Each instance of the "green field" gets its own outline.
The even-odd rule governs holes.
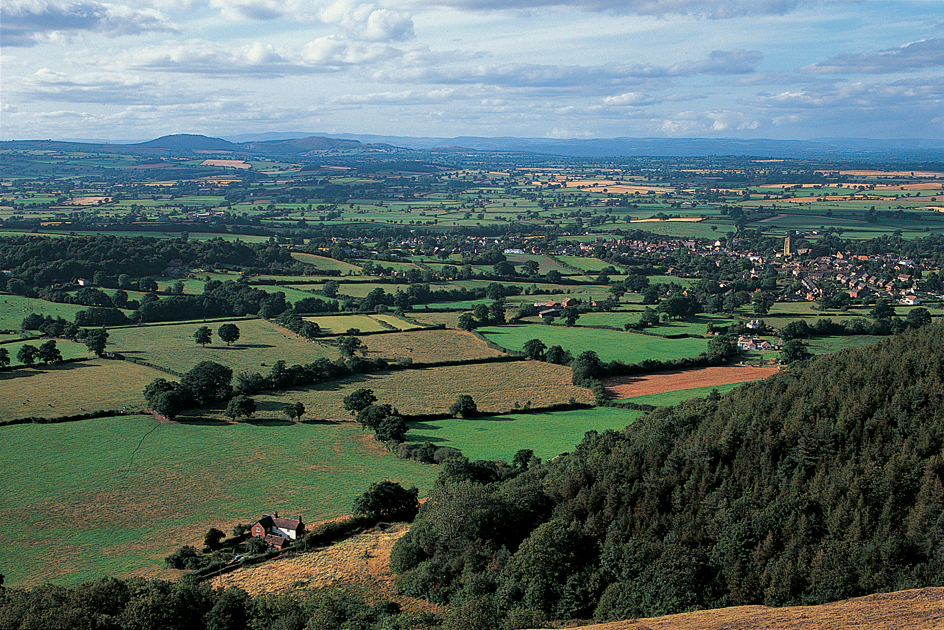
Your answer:
[[[240,339],[229,346],[220,341],[217,333],[218,323],[205,324],[213,330],[213,342],[205,347],[198,346],[192,336],[203,323],[195,322],[184,324],[114,328],[109,330],[108,350],[179,372],[184,373],[201,361],[214,361],[231,367],[236,371],[246,369],[258,371],[263,363],[270,365],[278,360],[285,360],[289,365],[309,363],[321,357],[338,358],[338,350],[322,342],[310,342],[299,337],[287,330],[265,320],[249,319],[235,321],[240,331]]]
[[[82,358],[93,358],[95,355],[89,351],[85,344],[63,339],[55,339],[57,349],[59,350],[63,360]],[[37,348],[50,340],[43,338],[35,338],[27,340],[4,343],[1,347],[7,349],[11,362],[11,366],[23,365],[17,358],[17,354],[22,346],[27,345],[31,345]],[[38,361],[37,366],[43,366]]]
[[[452,419],[439,421],[409,423],[410,429],[406,440],[415,443],[432,442],[436,447],[447,446],[458,448],[471,460],[483,459],[511,461],[515,453],[521,449],[531,449],[539,458],[546,459],[570,450],[583,439],[584,433],[591,430],[602,431],[606,429],[620,430],[637,419],[643,412],[611,408],[595,408],[593,409],[486,417],[473,419]]]
[[[647,359],[666,360],[696,356],[707,349],[707,340],[690,338],[669,340],[654,336],[608,330],[572,328],[553,325],[529,324],[479,328],[479,332],[495,343],[510,349],[521,350],[525,342],[535,338],[539,339],[547,346],[560,345],[575,356],[586,350],[594,350],[603,361],[621,360],[627,363],[637,363]]]
[[[697,388],[639,396],[621,400],[641,404],[657,406],[672,406],[676,405],[680,402],[693,398],[705,397],[714,390],[718,390],[719,393],[724,394],[742,385],[744,383],[734,383],[721,385]]]
[[[154,379],[168,375],[147,367],[123,361],[96,359],[95,360],[5,371],[0,372],[0,419],[5,420],[29,417],[54,417],[79,414],[102,410],[139,409],[144,405],[143,388]]]
[[[87,306],[49,302],[39,299],[7,294],[2,294],[0,298],[0,330],[12,330],[19,331],[24,318],[33,313],[45,316],[60,317],[73,322],[77,312],[87,309]],[[128,315],[132,311],[123,311]]]
[[[44,582],[74,583],[107,575],[171,576],[177,572],[162,569],[164,557],[185,543],[200,546],[208,528],[216,526],[228,534],[236,523],[251,523],[263,513],[299,514],[308,523],[349,513],[353,499],[373,482],[384,478],[419,487],[424,495],[439,470],[379,452],[377,444],[352,423],[336,424],[158,424],[148,416],[128,416],[59,424],[0,427],[8,482],[0,486],[0,519],[5,528],[0,560],[8,587]]]

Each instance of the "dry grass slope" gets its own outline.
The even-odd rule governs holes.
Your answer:
[[[776,608],[761,606],[745,606],[645,619],[584,626],[585,630],[743,630],[752,629],[777,630],[941,630],[944,626],[944,588],[940,587],[927,588],[877,594],[817,606]]]

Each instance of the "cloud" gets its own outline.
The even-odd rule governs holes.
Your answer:
[[[801,72],[812,74],[849,74],[853,73],[874,74],[896,73],[919,70],[933,67],[944,66],[944,38],[921,40],[906,44],[898,48],[869,53],[847,54],[839,55],[820,63],[811,64],[800,69]]]
[[[418,7],[446,7],[469,11],[526,10],[539,10],[556,7],[594,12],[604,12],[656,16],[691,15],[719,19],[766,15],[782,15],[795,10],[802,5],[819,4],[819,0],[575,0],[407,0],[404,5]]]
[[[296,0],[209,0],[209,5],[213,8],[218,9],[224,18],[234,21],[268,21],[291,17],[298,19],[310,18],[302,4]]]
[[[630,92],[619,95],[609,96],[602,99],[603,104],[609,106],[642,106],[654,104],[658,101],[651,96],[638,92]]]
[[[713,51],[706,60],[666,66],[647,64],[611,64],[592,66],[509,63],[505,64],[485,64],[457,67],[442,63],[423,65],[415,63],[400,69],[401,76],[387,75],[386,80],[406,79],[447,84],[483,84],[514,88],[587,89],[613,91],[613,87],[640,86],[654,81],[707,74],[727,74],[752,72],[754,66],[761,58],[759,51]],[[659,88],[667,87],[664,82]]]
[[[332,4],[321,11],[319,16],[323,22],[341,26],[351,38],[369,41],[400,41],[412,39],[414,35],[412,18],[410,14],[402,11],[380,8],[373,4],[356,2],[352,0],[336,0]]]
[[[41,68],[29,77],[16,79],[6,85],[8,90],[30,101],[66,102],[67,103],[132,104],[162,102],[186,102],[193,97],[184,90],[167,90],[157,83],[122,73],[89,73],[77,75],[68,75]]]
[[[706,111],[690,111],[680,112],[658,122],[659,130],[666,135],[679,137],[706,134],[722,134],[733,131],[747,131],[757,129],[760,124],[756,117],[749,113],[729,110],[710,110]]]
[[[715,50],[710,53],[708,59],[697,62],[675,65],[670,68],[670,73],[677,75],[706,74],[716,75],[747,74],[753,73],[763,56],[761,52],[756,50],[739,50],[727,51]]]
[[[31,46],[44,39],[52,38],[59,34],[73,34],[83,32],[96,32],[111,35],[133,35],[153,31],[175,31],[175,26],[165,18],[161,12],[155,9],[134,9],[128,6],[104,4],[91,0],[70,1],[66,0],[5,0],[0,7],[0,36],[5,46]]]

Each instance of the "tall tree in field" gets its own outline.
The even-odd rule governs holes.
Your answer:
[[[0,368],[4,368],[8,366],[11,362],[8,348],[0,348]]]
[[[227,323],[221,325],[218,329],[217,333],[220,338],[229,345],[239,339],[240,333],[238,326],[235,324]]]
[[[344,409],[349,411],[354,415],[374,403],[378,400],[372,390],[367,388],[361,388],[348,395],[343,399],[343,403]]]
[[[288,403],[283,409],[283,413],[292,421],[299,420],[304,414],[306,410],[302,402]]]
[[[232,392],[231,382],[232,378],[232,368],[210,361],[204,361],[198,364],[182,377],[180,387],[193,394],[196,399],[203,404],[219,400],[224,400],[230,396]]]
[[[45,364],[61,362],[63,359],[60,351],[56,346],[56,340],[48,340],[48,341],[39,346],[37,358]]]
[[[207,326],[203,326],[198,328],[193,335],[195,342],[199,344],[204,348],[207,343],[211,343],[212,339],[212,333],[211,329]]]
[[[229,402],[225,411],[225,415],[235,420],[240,416],[250,417],[256,410],[256,404],[253,398],[243,395],[239,395],[232,398]]]
[[[36,361],[38,357],[38,350],[35,346],[29,345],[22,345],[17,353],[17,360],[25,366],[32,366]]]
[[[90,330],[85,334],[84,342],[88,349],[99,357],[103,356],[107,343],[108,333],[104,328],[98,329]]]

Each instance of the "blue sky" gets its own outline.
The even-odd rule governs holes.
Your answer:
[[[449,137],[465,135],[570,138],[649,137],[716,137],[802,139],[833,137],[944,139],[944,1],[838,0],[414,0],[363,2],[356,0],[146,0],[122,3],[97,0],[1,0],[0,11],[0,139],[78,138],[147,139],[170,133],[196,133],[214,136],[295,131]]]

